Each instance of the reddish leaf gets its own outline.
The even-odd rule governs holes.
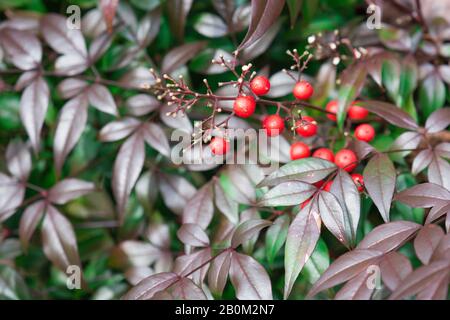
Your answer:
[[[416,132],[406,132],[402,134],[393,142],[393,143],[390,148],[390,150],[415,149],[419,146],[423,136],[420,133]],[[403,152],[401,153],[405,155],[409,153],[410,151],[407,152]]]
[[[186,223],[181,226],[177,233],[178,238],[185,244],[195,247],[205,247],[209,245],[209,239],[207,235],[199,225],[192,223]]]
[[[0,202],[0,222],[4,221],[12,215],[13,215],[16,209],[20,206],[23,201],[25,193],[25,187],[17,182],[16,179],[11,178],[1,173],[0,174],[0,195],[1,193]]]
[[[440,185],[450,191],[450,164],[445,160],[435,154],[434,154],[431,162],[428,169],[428,181]]]
[[[313,185],[298,181],[291,181],[282,183],[276,186],[263,195],[263,198],[259,199],[258,206],[286,206],[297,205],[302,203],[308,199],[316,192],[317,188]]]
[[[177,300],[208,300],[203,290],[198,286],[194,284],[192,280],[182,277],[169,289],[172,299]]]
[[[172,31],[179,42],[183,39],[184,34],[184,30],[186,22],[186,18],[194,0],[169,0],[167,3],[167,7],[169,8],[168,13],[169,21]]]
[[[379,225],[370,232],[364,238],[359,244],[357,248],[360,249],[370,249],[379,251],[385,253],[396,249],[403,245],[413,234],[421,228],[421,225],[408,221],[396,221]]]
[[[120,0],[100,0],[100,7],[102,11],[107,28],[110,33],[112,32],[113,23],[119,1]]]
[[[106,33],[102,33],[92,41],[89,50],[89,59],[91,64],[95,63],[108,49],[112,42],[113,36],[113,35]]]
[[[27,250],[29,242],[36,228],[43,216],[47,205],[45,201],[39,201],[27,207],[27,208],[24,212],[20,221],[19,233],[21,244],[25,251]]]
[[[45,80],[41,77],[34,80],[23,92],[20,102],[20,114],[22,122],[26,130],[31,142],[31,144],[35,152],[38,151],[40,144],[40,133],[43,126],[49,102],[49,89]]]
[[[176,259],[174,268],[174,272],[181,276],[188,277],[193,280],[197,284],[201,286],[206,276],[209,268],[209,263],[208,263],[211,259],[211,248],[204,248],[193,253],[186,255],[181,256]],[[194,272],[197,268],[198,270]]]
[[[22,181],[26,181],[28,178],[31,170],[32,164],[31,155],[28,146],[20,140],[9,142],[6,152],[6,160],[8,169],[11,174]]]
[[[167,125],[169,127],[179,130],[188,134],[192,134],[193,132],[193,127],[191,122],[188,117],[180,115],[178,113],[176,117],[170,116],[171,112],[175,110],[177,106],[173,105],[170,106],[166,104],[160,109],[160,117],[163,123]]]
[[[67,99],[71,98],[79,94],[85,90],[88,86],[88,84],[86,81],[76,78],[67,78],[60,82],[57,89],[59,94],[62,98]]]
[[[140,267],[146,267],[152,264],[162,258],[162,254],[161,250],[157,248],[153,245],[149,243],[139,241],[131,240],[127,240],[119,244],[113,251],[111,255],[111,262],[112,266],[119,268],[126,268],[131,266]]]
[[[88,116],[87,111],[88,105],[86,97],[83,95],[79,95],[67,102],[61,109],[55,133],[54,143],[53,145],[55,166],[58,173],[60,173],[64,164],[66,158],[71,151],[75,146],[80,138],[85,128]]]
[[[155,274],[141,281],[138,285],[134,287],[129,291],[121,298],[124,300],[146,300],[150,299],[157,293],[166,289],[170,286],[174,284],[179,278],[177,274],[169,272],[165,272],[163,273]]]
[[[104,142],[110,142],[120,140],[130,135],[141,125],[140,121],[134,118],[124,118],[117,121],[111,122],[102,128],[99,134],[99,139]]]
[[[378,154],[372,157],[363,172],[365,187],[379,211],[385,222],[389,222],[389,212],[395,188],[396,178],[396,173],[395,168],[388,156],[384,154]]]
[[[97,109],[101,111],[112,115],[117,116],[118,114],[117,108],[113,97],[110,92],[105,86],[98,84],[94,84],[89,87],[87,92],[87,96],[90,104]]]
[[[449,261],[450,259],[450,234],[447,233],[441,240],[438,246],[434,252],[432,257],[432,261],[446,260]]]
[[[364,270],[354,278],[350,280],[339,290],[335,296],[334,300],[370,300],[371,296],[373,292],[374,288],[370,288],[368,285],[368,281],[372,274],[366,270]]]
[[[199,52],[205,47],[206,43],[204,42],[192,42],[173,49],[167,53],[162,62],[162,68],[161,66],[162,73],[170,74],[178,68],[182,66],[191,59]]]
[[[243,243],[254,237],[256,235],[263,229],[271,225],[272,223],[271,221],[259,219],[251,219],[241,223],[236,229],[233,234],[231,241],[231,247],[236,248]]]
[[[153,148],[166,157],[170,157],[170,151],[171,151],[168,139],[163,129],[159,124],[148,122],[141,127],[140,131],[144,139],[149,146]]]
[[[40,64],[42,59],[42,47],[40,42],[35,35],[30,32],[7,28],[0,30],[0,44],[6,54],[6,57],[18,68],[22,70],[29,70],[37,68]]]
[[[313,199],[309,204],[298,213],[288,229],[288,233],[285,248],[285,257],[284,261],[285,267],[285,276],[284,299],[287,299],[298,276],[303,267],[310,257],[315,247],[320,235],[321,221],[319,215],[319,209],[316,199]]]
[[[432,155],[433,153],[431,149],[428,149],[420,151],[414,159],[412,166],[412,174],[416,175],[426,168],[427,167],[428,167],[432,160]]]
[[[413,271],[412,266],[408,258],[401,254],[396,252],[390,252],[383,257],[380,263],[381,274],[383,282],[391,291],[394,291],[403,280]]]
[[[236,252],[232,252],[231,259],[230,276],[231,282],[236,292],[237,299],[242,300],[272,300],[272,289],[270,279],[266,271],[256,260],[249,256]]]
[[[368,249],[355,249],[355,250],[348,252],[336,259],[313,286],[308,294],[309,298],[322,291],[344,282],[367,270],[368,267],[372,265],[376,265],[383,253],[379,251]]]
[[[231,261],[231,251],[227,250],[218,255],[212,262],[208,275],[208,285],[212,292],[216,293],[221,295],[226,284],[228,275],[230,269]]]
[[[188,181],[184,178],[179,176],[173,175],[159,174],[159,186],[164,202],[168,208],[177,214],[182,214],[185,209],[187,210],[187,203],[195,196],[197,192],[194,186]],[[197,217],[197,213],[189,209],[193,217]],[[197,223],[193,220],[189,222],[192,222]],[[207,193],[207,189],[203,191]]]
[[[81,267],[80,257],[79,259],[77,244],[75,234],[71,223],[56,208],[51,205],[47,205],[47,210],[42,227],[42,235],[43,249],[46,256],[60,269],[64,272],[66,272],[67,266],[74,265]]]
[[[238,50],[241,50],[247,47],[263,36],[268,29],[275,23],[282,10],[284,6],[285,2],[284,0],[252,0],[251,4],[252,6],[252,15],[250,25],[247,33],[244,39],[239,46]]]
[[[198,190],[194,196],[187,202],[186,206],[183,211],[183,223],[193,223],[197,224],[204,229],[206,229],[211,221],[214,213],[212,186],[210,182]]]
[[[73,178],[68,178],[59,182],[50,189],[48,193],[48,200],[53,203],[58,204],[64,204],[74,199],[87,194],[94,191],[95,187],[94,183],[81,180]]]
[[[358,105],[362,107],[379,116],[388,122],[394,125],[405,129],[414,130],[418,129],[418,126],[412,117],[407,113],[394,105],[387,103],[379,101],[361,101]]]
[[[434,150],[436,154],[437,155],[444,158],[450,159],[450,143],[448,142],[443,142],[435,146]]]
[[[445,235],[445,234],[442,228],[436,225],[432,224],[428,224],[421,228],[416,237],[414,241],[414,248],[417,256],[424,265],[429,263],[434,251],[438,246],[441,240]]]
[[[425,124],[425,128],[427,129],[428,133],[434,133],[442,131],[446,129],[450,124],[450,108],[443,108],[437,110],[430,115],[427,119],[426,123]]]
[[[355,139],[351,141],[349,145],[349,149],[353,150],[356,154],[359,160],[360,159],[365,159],[368,155],[376,150],[376,149],[369,144],[365,142],[360,140]]]
[[[442,275],[438,276],[431,281],[428,285],[417,294],[417,300],[446,300],[448,293],[449,275],[444,273]]]
[[[169,227],[167,224],[161,223],[151,223],[146,230],[145,235],[146,237],[151,243],[160,248],[166,248],[166,249],[170,248],[171,241],[170,236],[170,232]]]
[[[144,94],[138,94],[127,99],[126,104],[127,110],[130,115],[136,116],[140,116],[145,115],[157,109],[161,106],[161,102],[152,96]]]
[[[416,185],[408,189],[396,194],[395,199],[412,207],[416,207],[427,208],[445,204],[446,202],[450,200],[450,192],[447,190],[436,184],[430,183],[424,183],[422,184]]]
[[[140,134],[135,134],[130,137],[127,140],[121,147],[115,161],[114,165],[112,181],[112,189],[117,203],[120,221],[123,221],[126,205],[130,194],[141,172],[145,158],[145,147],[143,138]]]
[[[450,200],[447,200],[447,201],[438,205],[437,205],[430,210],[426,218],[425,224],[429,224],[438,219],[449,212],[450,212]]]

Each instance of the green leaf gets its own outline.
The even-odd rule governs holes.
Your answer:
[[[419,91],[419,95],[420,105],[425,117],[427,117],[434,111],[443,107],[445,100],[445,87],[443,82],[437,74],[432,74],[423,81]]]
[[[330,263],[329,253],[328,248],[325,241],[319,238],[315,249],[312,254],[310,258],[306,263],[302,271],[301,275],[304,275],[307,280],[310,284],[314,284],[320,277],[328,267]]]
[[[303,0],[287,0],[287,3],[289,11],[291,28],[293,28],[295,24],[301,9]]]
[[[400,86],[400,77],[401,69],[400,65],[397,60],[389,59],[383,62],[381,74],[382,78],[382,84],[386,89],[390,98],[395,101],[397,96],[398,91]]]
[[[402,70],[400,75],[400,79],[398,95],[396,102],[396,104],[402,108],[404,108],[414,90],[417,86],[418,76],[418,70],[416,62],[412,56],[408,56],[403,62],[402,66]]]
[[[284,244],[286,240],[287,236],[290,219],[288,215],[283,215],[278,217],[269,228],[266,233],[265,244],[266,257],[269,263],[272,264],[277,254]]]

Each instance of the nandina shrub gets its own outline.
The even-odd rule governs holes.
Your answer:
[[[450,1],[436,1],[299,1],[270,0],[246,1],[98,1],[60,1],[58,7],[44,0],[2,2],[0,33],[0,297],[8,299],[56,299],[60,298],[147,299],[447,299],[450,276],[450,135],[447,129],[450,123],[449,93],[450,73],[449,58]],[[82,4],[80,29],[77,24],[77,15],[66,16],[66,8],[71,4]],[[239,145],[235,130],[262,129]],[[236,163],[238,153],[246,154],[255,151],[260,161]],[[188,136],[188,143],[181,148],[177,137]],[[256,147],[261,140],[272,152]],[[188,162],[208,159],[216,162]]]

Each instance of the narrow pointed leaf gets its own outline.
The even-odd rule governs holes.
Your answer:
[[[187,223],[182,225],[180,229],[177,231],[177,235],[180,240],[185,244],[196,247],[204,247],[209,245],[209,239],[207,235],[199,225],[191,223]]]
[[[183,223],[193,223],[198,224],[201,228],[206,229],[211,221],[213,216],[214,211],[213,200],[213,195],[212,186],[210,182],[201,188],[196,193],[187,203],[183,211]]]
[[[428,264],[435,250],[439,245],[440,241],[442,240],[445,235],[444,230],[440,226],[432,224],[428,224],[421,228],[416,237],[414,241],[414,246],[415,252],[417,256],[423,264]]]
[[[297,205],[302,203],[313,195],[317,189],[315,186],[303,182],[297,181],[291,181],[282,183],[276,186],[272,189],[265,193],[258,203],[259,206],[286,206]]]
[[[19,232],[20,240],[23,248],[26,251],[30,240],[36,228],[43,216],[46,209],[46,205],[45,201],[39,201],[27,207],[27,208],[24,212],[20,221]]]
[[[271,225],[272,223],[271,221],[260,219],[251,219],[242,223],[238,226],[233,234],[231,241],[231,248],[237,248],[241,244],[245,242],[250,239],[256,235],[258,235],[261,230]]]
[[[68,178],[59,182],[50,189],[48,193],[48,198],[50,202],[57,204],[64,204],[74,199],[92,192],[96,189],[94,183],[81,180],[73,178]]]

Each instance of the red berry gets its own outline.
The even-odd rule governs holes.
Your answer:
[[[334,115],[329,113],[327,113],[327,116],[330,120],[335,121],[337,119],[335,114],[338,112],[338,102],[337,100],[333,100],[329,102],[328,103],[325,108],[325,110],[329,112],[334,113]]]
[[[262,76],[257,76],[251,81],[250,86],[252,91],[257,95],[264,95],[268,93],[270,89],[270,83],[268,79],[266,77]]]
[[[348,115],[350,119],[355,120],[362,120],[366,118],[369,112],[365,108],[361,107],[356,104],[354,104],[349,108],[348,113]]]
[[[305,81],[300,81],[295,84],[294,90],[293,88],[293,93],[296,98],[300,100],[306,100],[310,98],[313,94],[314,90],[312,86],[309,82]]]
[[[303,209],[304,208],[310,203],[311,199],[312,198],[310,198],[306,200],[301,204],[300,208]]]
[[[308,145],[302,142],[296,142],[290,146],[290,156],[292,160],[295,160],[308,157],[310,156],[310,149]]]
[[[307,116],[303,116],[302,119],[297,121],[296,124],[296,133],[303,137],[309,137],[314,136],[317,132],[317,123],[314,118]]]
[[[360,124],[362,125],[358,125],[355,130],[355,136],[358,140],[362,140],[363,141],[368,142],[372,141],[375,135],[375,131],[373,127],[369,124]]]
[[[279,135],[284,129],[285,125],[284,124],[284,120],[278,115],[270,115],[263,119],[263,127],[266,131],[267,135],[271,137]]]
[[[314,152],[312,156],[318,158],[324,159],[330,161],[330,162],[334,162],[334,157],[333,153],[330,149],[326,148],[320,148],[315,151]]]
[[[223,155],[227,153],[229,149],[230,145],[229,146],[229,141],[223,138],[219,137],[215,137],[211,139],[210,146],[211,152],[215,155]]]
[[[364,180],[362,175],[357,173],[354,173],[350,175],[352,179],[356,185],[359,192],[362,192],[364,189]]]
[[[335,161],[334,161],[337,166],[343,169],[348,172],[351,172],[357,165],[357,159],[356,154],[352,151],[348,149],[343,149],[339,151],[338,151],[335,156]]]
[[[323,188],[323,190],[330,192],[331,188],[333,182],[332,181],[328,181]]]
[[[250,96],[239,96],[234,102],[233,109],[235,113],[238,117],[247,118],[249,117],[255,112],[256,104],[254,97]]]

